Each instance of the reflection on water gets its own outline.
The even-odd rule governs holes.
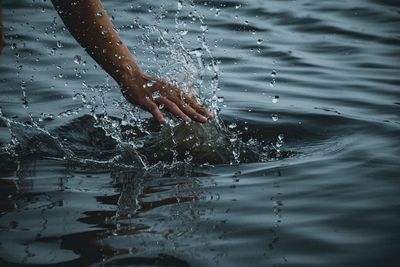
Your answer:
[[[217,185],[209,169],[195,170],[187,166],[168,170],[164,168],[154,169],[149,172],[107,172],[70,168],[61,162],[47,161],[29,161],[20,163],[14,179],[2,178],[2,191],[9,196],[1,202],[9,207],[2,209],[3,216],[1,220],[1,241],[8,245],[2,247],[1,256],[11,262],[32,263],[55,263],[63,261],[68,264],[93,264],[107,258],[108,264],[116,264],[126,266],[145,264],[159,266],[192,266],[186,261],[198,253],[197,249],[203,249],[204,260],[217,259],[226,253],[217,249],[225,247],[201,236],[211,230],[217,239],[221,241],[228,239],[233,232],[225,218],[217,214],[210,204],[219,202],[221,197],[215,190]],[[270,198],[268,205],[275,215],[274,221],[268,222],[270,229],[265,233],[266,243],[264,249],[271,250],[278,241],[278,229],[281,218],[280,210],[282,205],[278,182],[273,182],[271,190],[276,191]],[[241,171],[229,175],[227,183],[222,188],[229,196],[239,182]],[[224,215],[235,211],[234,206],[226,208],[216,206],[224,209]],[[238,201],[239,196],[232,196],[231,203]],[[205,249],[208,245],[215,248]],[[5,255],[12,255],[16,258],[11,258]]]
[[[208,125],[186,124],[169,118],[168,125],[160,127],[146,114],[126,103],[116,86],[82,50],[67,32],[48,1],[2,1],[7,45],[0,58],[0,266],[53,265],[84,266],[397,266],[400,236],[398,211],[399,195],[399,78],[399,5],[394,1],[357,0],[353,1],[164,1],[138,1],[104,1],[117,29],[144,69],[154,75],[174,80],[218,113],[217,119]]]

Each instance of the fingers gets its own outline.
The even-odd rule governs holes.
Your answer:
[[[213,118],[213,113],[209,112],[204,108],[200,106],[195,98],[191,96],[189,96],[183,92],[180,92],[179,97],[172,95],[170,97],[171,100],[187,115],[196,121],[203,123],[207,122],[209,118]]]
[[[143,101],[142,105],[151,113],[152,113],[153,117],[161,124],[165,124],[166,122],[166,120],[156,104],[152,101],[149,99],[147,99]]]
[[[208,120],[207,118],[199,113],[188,104],[181,101],[178,101],[174,103],[187,115],[196,121],[203,123],[207,122]]]
[[[189,122],[191,121],[190,117],[189,117],[173,102],[164,97],[161,96],[155,100],[157,104],[161,105],[162,104],[165,106],[166,110],[167,110],[172,113],[175,117],[180,118],[187,122]]]
[[[169,99],[165,97],[161,96],[154,101],[158,104],[163,104],[168,111],[172,113],[175,117],[180,118],[189,123],[192,119],[199,122],[203,123],[207,122],[208,118],[202,115],[185,103],[182,103],[182,101],[177,101],[175,98],[175,102],[174,102]]]
[[[206,109],[207,108],[202,107],[197,101],[194,97],[190,96],[187,96],[183,99],[187,99],[187,101],[186,102],[190,103],[189,104],[196,112],[209,119],[212,119],[214,116],[214,114]]]
[[[166,121],[160,110],[157,105],[164,105],[165,109],[172,113],[176,117],[181,119],[187,122],[194,120],[201,123],[206,123],[210,119],[214,117],[214,114],[203,107],[197,102],[196,98],[188,95],[182,91],[177,86],[161,81],[157,80],[156,84],[152,87],[151,92],[153,96],[155,92],[159,92],[159,96],[153,99],[152,95],[144,101],[142,101],[142,106],[151,112],[157,121],[161,123],[165,123]]]

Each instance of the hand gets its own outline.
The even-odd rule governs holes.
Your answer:
[[[184,92],[175,85],[159,79],[153,78],[143,73],[133,78],[124,79],[125,81],[121,83],[122,91],[124,95],[129,101],[150,112],[159,123],[163,124],[167,122],[160,110],[162,106],[176,117],[188,122],[194,120],[201,123],[205,123],[214,116],[212,112],[210,112],[199,104],[196,98]]]

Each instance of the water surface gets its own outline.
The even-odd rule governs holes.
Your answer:
[[[73,40],[48,1],[2,1],[7,45],[0,57],[0,191],[0,266],[43,265],[98,266],[397,266],[400,237],[399,157],[400,115],[399,69],[400,65],[400,5],[394,1],[276,1],[152,1],[103,1],[116,27],[145,70],[155,75],[177,80],[184,87],[189,83],[196,87],[208,105],[218,113],[217,120],[206,126],[187,125],[171,120],[168,126],[159,127],[145,114],[126,103],[116,85]]]

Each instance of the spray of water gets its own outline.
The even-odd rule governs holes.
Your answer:
[[[106,82],[100,85],[91,85],[82,80],[82,91],[74,93],[73,100],[81,102],[80,107],[64,111],[58,115],[42,114],[37,118],[30,114],[30,121],[25,123],[19,122],[0,113],[0,119],[9,128],[11,135],[11,142],[2,146],[0,155],[15,158],[28,156],[54,158],[71,161],[79,164],[109,166],[129,168],[139,168],[148,170],[157,166],[169,167],[181,164],[235,164],[268,160],[281,157],[281,147],[283,143],[283,135],[279,136],[276,142],[244,136],[248,129],[248,125],[240,125],[231,122],[225,125],[219,115],[224,99],[219,95],[219,71],[218,62],[214,58],[207,42],[208,27],[204,17],[196,10],[195,4],[191,1],[184,2],[179,0],[176,7],[174,31],[162,28],[162,22],[165,15],[162,6],[159,11],[149,10],[156,18],[156,25],[144,25],[137,18],[128,26],[142,31],[141,45],[149,61],[159,72],[152,74],[162,78],[173,79],[183,90],[194,96],[216,114],[216,118],[210,123],[204,125],[182,122],[168,115],[168,123],[164,126],[159,126],[139,109],[134,108],[123,99],[114,99],[111,104],[107,102],[109,91],[118,89]],[[83,115],[51,131],[47,130],[39,124],[43,121],[75,116],[84,112],[88,110],[90,115]],[[188,31],[188,23],[198,23],[200,31],[197,42],[188,46],[185,41]],[[78,56],[74,56],[74,62],[81,66],[87,64]],[[24,106],[28,110],[25,88],[23,86]],[[61,48],[62,44],[57,43],[57,48]],[[272,80],[275,84],[275,75]]]

